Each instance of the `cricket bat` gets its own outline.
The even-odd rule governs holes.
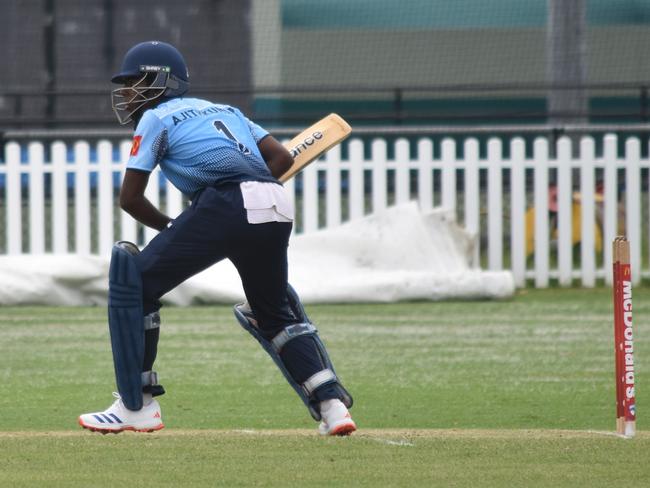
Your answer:
[[[352,130],[350,126],[343,118],[336,114],[332,113],[317,122],[292,139],[289,143],[285,144],[285,148],[289,150],[294,160],[293,165],[278,179],[282,182],[285,182],[325,152],[348,137]]]

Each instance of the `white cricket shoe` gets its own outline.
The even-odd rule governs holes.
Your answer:
[[[119,394],[114,391],[113,395],[116,399],[112,405],[104,411],[84,414],[79,417],[78,421],[81,426],[86,429],[104,434],[111,433],[118,433],[127,430],[139,432],[151,432],[162,429],[164,425],[161,418],[161,411],[159,403],[154,399],[147,405],[137,411],[133,411],[126,408],[123,403]]]
[[[319,425],[319,432],[321,435],[340,436],[349,435],[357,429],[356,425],[352,419],[348,410],[342,402],[337,399],[321,402],[320,412],[322,417],[322,421]]]

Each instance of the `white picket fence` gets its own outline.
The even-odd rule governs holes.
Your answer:
[[[333,227],[395,204],[416,200],[424,211],[438,205],[456,212],[458,222],[481,241],[473,259],[477,267],[482,259],[489,270],[511,269],[519,287],[531,281],[535,287],[545,288],[554,279],[562,286],[577,284],[592,288],[600,279],[611,280],[611,242],[623,222],[631,245],[631,258],[634,282],[650,274],[648,267],[642,268],[642,256],[650,254],[648,234],[648,211],[647,186],[642,186],[642,170],[650,167],[650,160],[641,157],[641,142],[635,138],[626,139],[624,156],[617,155],[617,136],[604,136],[602,155],[596,155],[596,139],[583,137],[575,151],[569,138],[561,138],[552,152],[547,138],[535,139],[531,158],[527,158],[523,138],[510,139],[509,157],[504,157],[503,142],[497,138],[487,141],[487,157],[480,157],[478,139],[470,138],[463,141],[463,158],[457,158],[457,142],[447,138],[434,150],[432,139],[421,138],[413,155],[406,139],[396,140],[391,160],[385,139],[372,140],[369,159],[364,158],[364,141],[351,139],[344,160],[339,146],[302,172],[299,184],[294,179],[286,184],[299,208],[301,232],[311,232],[323,227]],[[97,162],[91,162],[89,142],[75,142],[70,162],[63,142],[53,142],[45,159],[46,147],[38,141],[27,144],[27,164],[21,163],[21,145],[8,142],[0,172],[5,175],[5,214],[0,221],[5,226],[6,254],[53,252],[109,255],[114,241],[122,239],[145,244],[157,231],[144,229],[117,207],[117,185],[130,149],[130,140],[119,143],[119,160],[113,159],[113,145],[106,140],[96,144]],[[160,185],[158,177],[151,177],[146,196],[171,216],[179,214],[186,203],[181,194],[167,182]],[[526,211],[534,204],[534,256],[526,256]],[[580,244],[574,256],[573,191],[580,191]],[[558,191],[557,230],[552,229],[549,213],[549,184],[554,178]],[[595,239],[596,225],[603,234],[602,253],[596,251]],[[598,195],[596,188],[597,175],[604,183],[604,191]],[[324,177],[324,189],[319,190],[319,176]],[[74,174],[74,184],[69,186],[69,175]],[[602,216],[599,223],[596,218],[597,210]],[[625,211],[620,213],[619,198]]]

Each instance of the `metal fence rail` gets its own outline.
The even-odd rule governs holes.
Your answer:
[[[549,121],[571,123],[577,120],[594,123],[644,124],[650,121],[650,85],[640,82],[579,83],[503,83],[492,83],[384,86],[380,85],[298,86],[266,87],[236,86],[215,88],[211,86],[193,86],[191,95],[222,103],[239,105],[245,99],[250,118],[266,125],[288,126],[307,123],[329,107],[342,113],[346,119],[357,125],[367,123],[410,125],[418,124],[445,125],[539,124]],[[116,122],[110,106],[110,88],[103,83],[93,88],[59,88],[55,90],[29,89],[0,90],[0,130],[27,129],[60,129],[86,127],[107,128],[115,127]],[[592,101],[592,105],[579,111],[549,107],[548,98],[554,95],[574,95],[578,93]],[[64,107],[73,100],[97,108],[91,113],[76,114],[57,107]],[[484,105],[487,100],[499,101],[495,106]],[[49,110],[37,110],[33,107],[50,107]],[[445,102],[463,100],[450,106]]]

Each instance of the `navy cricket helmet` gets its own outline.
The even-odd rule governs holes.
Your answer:
[[[186,63],[181,54],[173,45],[159,41],[148,41],[133,46],[124,57],[120,71],[111,78],[112,83],[127,85],[112,91],[112,106],[120,124],[125,124],[133,120],[134,115],[145,105],[152,101],[162,97],[169,98],[180,96],[187,92],[189,88],[189,75]]]

